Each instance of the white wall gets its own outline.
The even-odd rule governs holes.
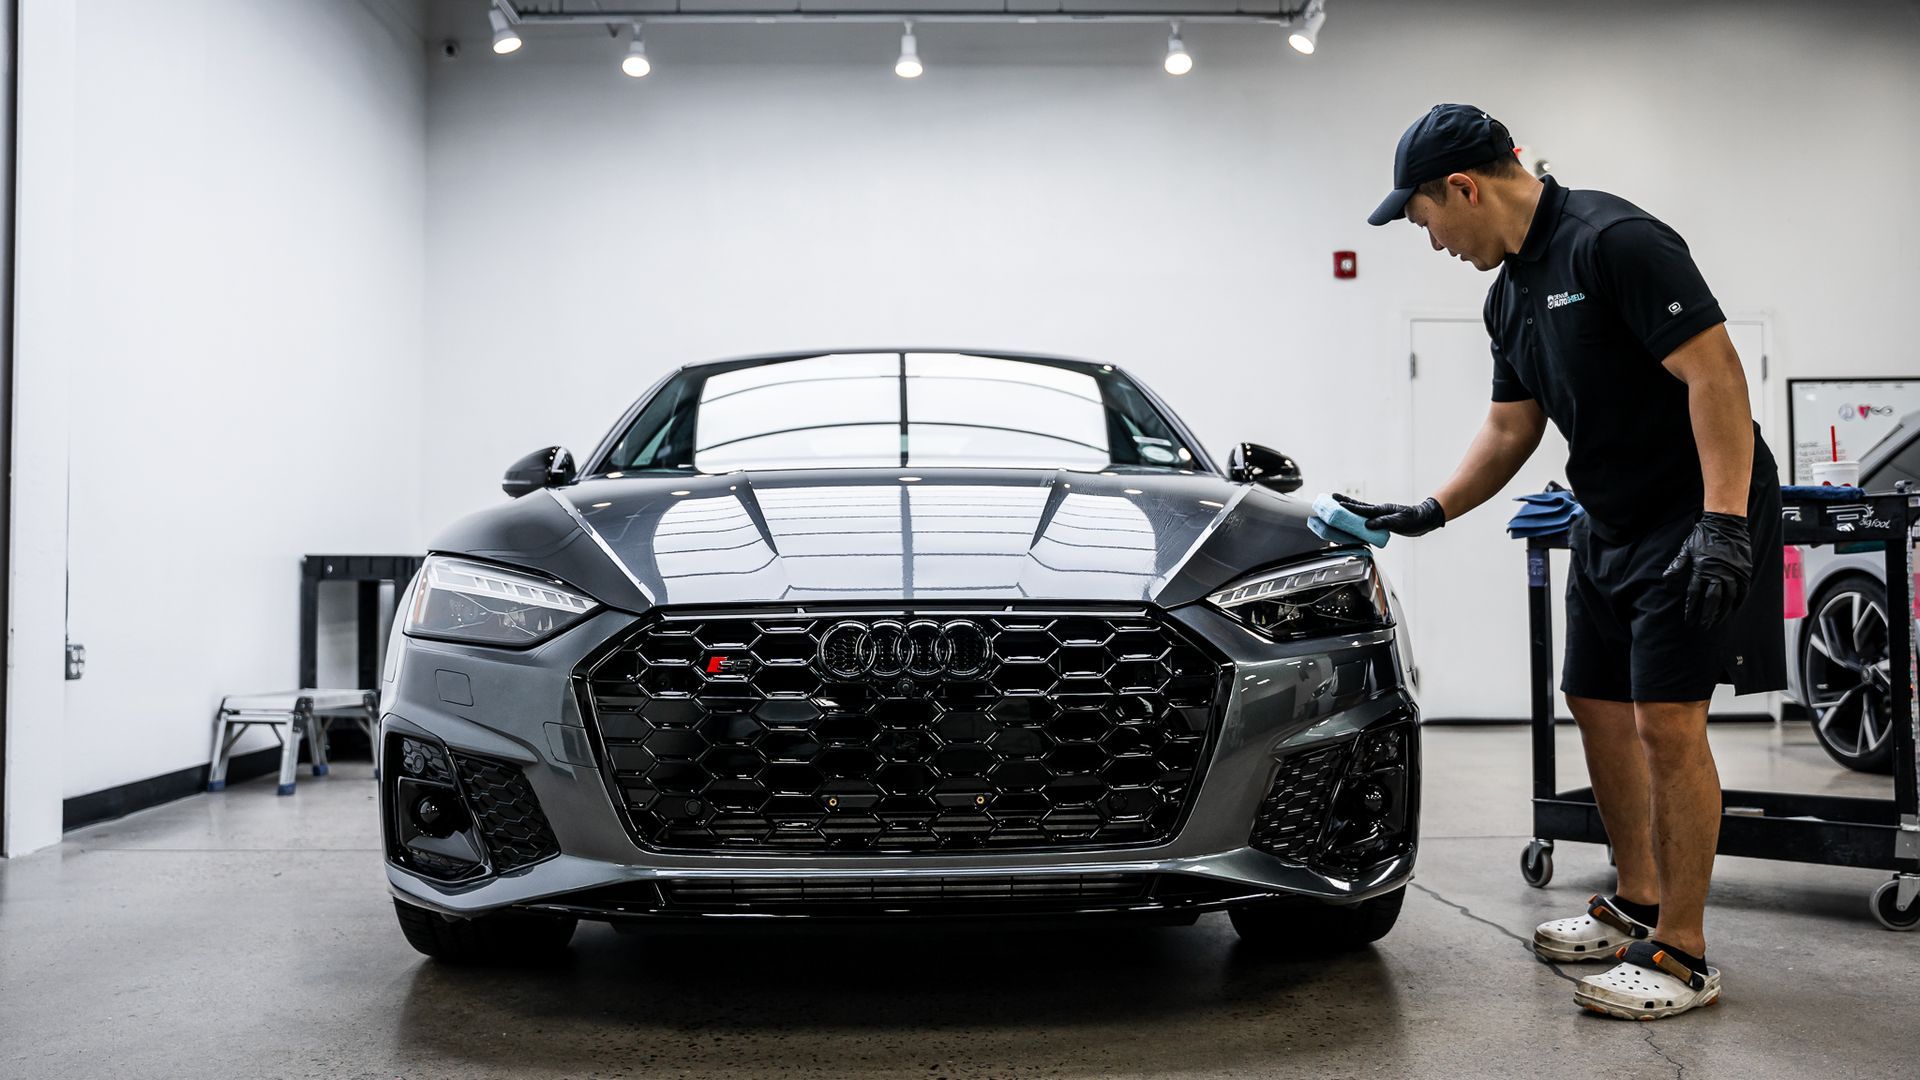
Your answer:
[[[70,157],[56,164],[23,147],[29,167],[67,173],[22,192],[22,222],[61,221],[67,243],[22,247],[23,296],[62,260],[71,266],[62,290],[22,309],[19,367],[24,384],[67,382],[72,405],[65,431],[22,431],[21,440],[67,457],[65,470],[35,479],[71,490],[64,499],[16,500],[15,581],[59,582],[58,543],[17,558],[28,545],[64,532],[69,636],[89,649],[86,677],[9,714],[12,744],[23,729],[55,732],[10,774],[9,789],[54,775],[53,823],[59,799],[207,762],[213,709],[221,694],[291,687],[296,682],[298,557],[305,552],[411,551],[422,544],[415,433],[421,397],[425,70],[419,5],[375,0],[261,4],[243,0],[191,0],[167,5],[164,17],[139,0],[93,0],[43,35],[31,13],[23,29],[24,60],[70,54],[66,83],[22,98],[23,127],[68,113]],[[15,656],[41,666],[63,632],[42,608],[26,626],[16,605]],[[51,838],[37,825],[8,846],[14,852]],[[67,521],[49,517],[63,500]]]
[[[1295,453],[1315,490],[1340,487],[1382,497],[1413,496],[1406,437],[1408,313],[1477,313],[1490,278],[1433,254],[1409,225],[1370,229],[1363,219],[1387,188],[1398,133],[1436,100],[1480,103],[1549,155],[1563,183],[1620,192],[1679,228],[1728,311],[1772,318],[1772,441],[1784,451],[1784,379],[1822,373],[1916,373],[1908,298],[1920,280],[1920,222],[1909,210],[1920,157],[1920,19],[1910,4],[1832,3],[1811,21],[1803,4],[1626,2],[1582,7],[1484,0],[1464,3],[1336,3],[1311,60],[1262,28],[1187,27],[1197,70],[1176,80],[1158,70],[1165,32],[1151,27],[920,27],[927,76],[907,83],[889,72],[898,32],[884,27],[653,27],[648,36],[655,74],[636,82],[617,73],[621,45],[600,33],[538,34],[508,59],[487,54],[480,5],[439,4],[441,31],[466,38],[464,58],[430,66],[427,227],[430,424],[423,428],[423,515],[431,529],[499,496],[497,474],[519,454],[556,441],[582,452],[661,371],[684,361],[758,350],[905,342],[1013,347],[1096,357],[1124,364],[1162,392],[1218,454],[1245,437]],[[1496,589],[1519,589],[1519,556],[1503,542],[1458,569]],[[1426,703],[1435,715],[1488,715],[1498,704],[1470,696]],[[1359,252],[1359,280],[1332,280],[1331,251]],[[1458,416],[1462,444],[1480,417]]]
[[[0,811],[0,855],[17,854],[53,843],[60,836],[65,589],[67,443],[69,406],[67,356],[71,355],[73,95],[77,23],[72,7],[56,0],[23,0],[18,6],[18,96],[17,100],[14,379],[11,389],[12,481],[7,572],[9,576],[4,807]]]

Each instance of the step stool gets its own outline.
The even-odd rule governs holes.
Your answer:
[[[374,753],[378,778],[378,691],[355,689],[301,689],[281,692],[223,697],[216,714],[212,762],[207,790],[216,792],[224,789],[230,750],[246,728],[260,724],[269,728],[282,745],[277,794],[284,796],[294,794],[300,740],[310,740],[313,776],[326,776],[329,770],[326,753],[326,729],[334,719],[352,719],[366,731]]]

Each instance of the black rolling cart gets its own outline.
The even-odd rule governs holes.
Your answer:
[[[356,615],[358,688],[378,689],[380,652],[386,628],[379,619],[381,585],[390,583],[394,590],[394,603],[398,604],[404,590],[423,565],[426,557],[417,555],[303,555],[299,596],[299,687],[318,686],[319,590],[323,582],[342,581],[355,583],[357,595]]]
[[[1920,798],[1916,785],[1916,745],[1920,745],[1913,691],[1915,685],[1912,580],[1913,529],[1920,516],[1920,498],[1904,490],[1837,503],[1784,497],[1784,543],[1803,545],[1884,541],[1890,660],[1885,677],[1891,697],[1894,791],[1892,800],[1810,794],[1725,790],[1719,854],[1894,871],[1894,877],[1873,891],[1870,901],[1875,918],[1892,930],[1920,927]],[[1541,888],[1551,880],[1554,841],[1608,843],[1591,787],[1558,792],[1556,783],[1550,550],[1569,546],[1566,532],[1526,540],[1530,637],[1534,837],[1521,856],[1522,875],[1529,884]]]
[[[323,582],[351,582],[356,590],[357,680],[353,687],[369,692],[373,718],[347,730],[346,749],[356,751],[361,730],[365,730],[369,756],[377,760],[373,752],[374,734],[377,725],[381,652],[388,627],[380,618],[381,586],[391,583],[394,605],[398,605],[407,587],[426,561],[423,555],[375,555],[315,554],[303,556],[300,569],[298,686],[309,690],[319,685],[319,644],[320,588]],[[363,721],[360,708],[340,710],[320,709],[319,714],[330,720],[342,715]],[[282,784],[290,786],[290,777],[283,777]]]

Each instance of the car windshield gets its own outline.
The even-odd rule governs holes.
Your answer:
[[[840,354],[684,370],[663,385],[619,438],[599,471],[720,473],[743,469],[919,466],[1102,469],[1115,466],[1195,470],[1195,453],[1132,381],[1108,366],[1080,362],[1018,359],[961,354],[896,352]]]

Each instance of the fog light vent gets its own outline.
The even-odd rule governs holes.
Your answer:
[[[1364,732],[1356,744],[1334,799],[1323,854],[1317,861],[1336,869],[1356,869],[1374,864],[1408,850],[1412,836],[1412,760],[1415,734],[1412,723],[1401,721]]]
[[[1342,871],[1369,866],[1407,850],[1412,839],[1414,793],[1411,786],[1416,748],[1413,723],[1398,718],[1365,731],[1352,740],[1291,755],[1281,761],[1270,790],[1258,809],[1250,840],[1251,846],[1277,856]]]
[[[428,739],[395,735],[388,738],[383,775],[391,786],[387,790],[391,840],[390,857],[396,862],[423,875],[445,881],[464,880],[484,873],[486,857],[472,828],[473,821],[455,783],[452,765],[444,748]]]

